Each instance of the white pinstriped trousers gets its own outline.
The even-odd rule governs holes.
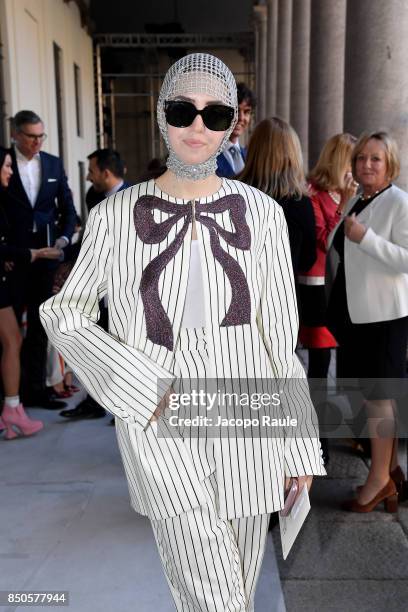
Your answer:
[[[151,521],[165,573],[178,612],[252,612],[256,586],[264,554],[270,514],[253,516],[229,520],[220,518],[217,511],[217,487],[212,458],[211,440],[195,440],[190,441],[201,446],[191,449],[194,462],[202,482],[206,503],[174,517]],[[176,355],[176,372],[180,377],[205,378],[206,355],[204,331],[181,329]]]

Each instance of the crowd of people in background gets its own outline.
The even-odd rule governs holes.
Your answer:
[[[241,181],[269,195],[282,207],[287,223],[300,320],[299,346],[308,350],[308,375],[320,422],[324,425],[328,375],[332,353],[336,349],[338,379],[352,378],[360,381],[367,420],[371,465],[367,480],[358,490],[356,497],[343,503],[346,510],[368,512],[384,500],[387,509],[395,512],[397,495],[404,498],[405,476],[398,464],[396,414],[400,389],[386,381],[405,379],[408,332],[408,194],[394,185],[400,164],[396,142],[384,131],[361,135],[359,139],[347,133],[333,135],[324,146],[316,165],[306,174],[299,139],[293,127],[278,117],[266,118],[254,126],[247,148],[241,142],[251,123],[256,101],[250,89],[242,82],[238,85],[239,119],[217,163],[217,176]],[[19,111],[12,120],[12,148],[0,148],[0,317],[1,377],[4,399],[0,423],[7,439],[39,433],[44,423],[26,414],[25,407],[59,409],[66,420],[104,417],[106,411],[89,395],[74,408],[66,409],[63,400],[78,391],[69,368],[49,344],[37,312],[40,304],[62,288],[80,251],[82,223],[76,212],[71,191],[60,159],[41,150],[46,136],[41,118],[32,111]],[[105,147],[89,154],[87,179],[91,184],[85,199],[88,211],[107,197],[131,187],[126,178],[126,164],[117,151]],[[165,160],[152,159],[142,180],[159,177],[166,169]],[[101,301],[99,324],[108,331],[108,311]],[[329,442],[323,435],[321,440],[325,462],[329,463]]]

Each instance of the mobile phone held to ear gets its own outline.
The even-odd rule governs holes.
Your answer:
[[[284,506],[280,513],[282,517],[287,517],[290,513],[297,496],[298,490],[298,483],[297,479],[292,479],[291,484],[286,494]]]

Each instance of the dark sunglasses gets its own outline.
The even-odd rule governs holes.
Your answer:
[[[212,131],[226,131],[231,125],[234,115],[234,108],[224,105],[217,104],[206,106],[203,110],[198,110],[191,102],[174,100],[176,101],[166,101],[164,109],[167,123],[172,126],[180,128],[191,126],[197,115],[201,116],[205,126]]]

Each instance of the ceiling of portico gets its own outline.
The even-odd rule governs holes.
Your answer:
[[[179,32],[197,33],[202,32],[210,33],[214,32],[240,32],[252,30],[251,24],[253,0],[151,0],[147,1],[135,0],[88,0],[90,16],[95,27],[95,32],[99,33],[114,32],[144,32],[148,31]]]

